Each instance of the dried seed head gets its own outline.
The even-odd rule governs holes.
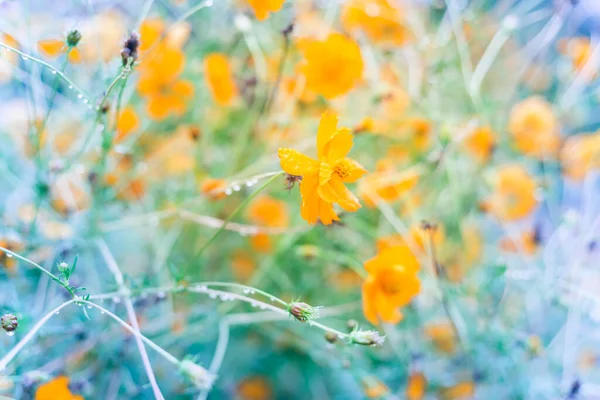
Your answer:
[[[2,316],[0,320],[1,325],[3,330],[8,333],[13,332],[17,329],[18,325],[19,325],[17,317],[12,314],[8,313]]]
[[[335,333],[329,331],[325,333],[325,339],[330,343],[334,343],[337,341],[338,337]]]
[[[133,32],[130,36],[124,43],[124,45],[121,51],[122,62],[123,66],[128,65],[130,58],[132,63],[136,61],[138,57],[138,50],[140,43],[139,37],[137,33]]]
[[[385,338],[381,336],[378,332],[373,330],[367,331],[356,330],[350,333],[350,343],[368,346],[378,346],[384,344]]]
[[[288,308],[288,312],[297,320],[301,322],[306,322],[318,318],[319,314],[319,307],[313,307],[305,303],[301,302],[291,302]]]
[[[77,30],[73,30],[68,33],[67,38],[67,45],[70,47],[76,47],[82,38],[82,34]]]

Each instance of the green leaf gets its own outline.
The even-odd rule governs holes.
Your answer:
[[[72,267],[70,271],[70,274],[73,274],[76,268],[78,260],[78,254],[77,254],[74,259]]]

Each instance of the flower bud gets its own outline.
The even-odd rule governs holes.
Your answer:
[[[313,307],[305,303],[301,302],[291,302],[288,308],[288,312],[297,320],[301,322],[306,322],[318,318],[319,311],[319,307]]]
[[[349,331],[351,332],[358,328],[358,322],[355,320],[353,319],[351,319],[347,321],[346,325]]]
[[[68,271],[69,269],[69,264],[63,261],[64,262],[59,263],[57,266],[60,273],[64,273]]]
[[[68,33],[67,38],[67,45],[70,47],[75,47],[79,43],[82,38],[82,34],[77,30],[73,30]]]
[[[378,346],[384,344],[385,337],[383,337],[376,331],[370,330],[372,331],[366,331],[356,330],[351,332],[349,337],[351,343],[356,344],[368,346]]]
[[[1,325],[3,330],[8,333],[14,332],[17,328],[19,324],[18,321],[17,317],[12,314],[8,313],[2,316],[0,320]]]
[[[334,343],[337,341],[338,337],[335,333],[329,331],[325,333],[325,339],[330,343]]]
[[[214,381],[215,377],[203,367],[199,365],[188,359],[186,359],[181,362],[180,367],[180,373],[192,382],[194,386],[200,389],[210,389]]]

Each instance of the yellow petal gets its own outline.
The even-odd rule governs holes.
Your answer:
[[[298,176],[304,176],[316,170],[318,166],[318,162],[315,160],[295,150],[287,148],[280,148],[278,151],[281,167],[287,174]]]
[[[72,48],[70,52],[68,58],[70,63],[71,62],[73,64],[77,64],[81,62],[82,60],[82,58],[80,50],[76,48]]]
[[[319,217],[319,206],[321,200],[317,192],[318,182],[318,178],[316,174],[303,175],[304,176],[300,185],[300,190],[302,198],[301,214],[302,218],[310,224],[316,223]]]
[[[332,137],[330,141],[326,144],[324,154],[326,159],[332,164],[341,159],[345,157],[350,151],[353,145],[353,136],[348,128],[342,128]]]
[[[352,212],[356,211],[361,207],[359,201],[350,190],[345,187],[341,180],[337,179],[332,179],[323,186],[319,186],[318,191],[320,197],[327,202],[338,203],[345,211]]]
[[[348,172],[342,179],[344,183],[354,183],[364,175],[367,171],[361,164],[349,158],[343,158],[339,163],[343,165]]]
[[[318,158],[322,160],[325,156],[325,150],[326,146],[332,138],[337,132],[338,117],[335,113],[331,111],[327,111],[322,115],[318,129],[317,136],[317,144]]]
[[[62,53],[64,48],[66,44],[63,40],[51,39],[41,40],[38,43],[38,50],[47,56],[56,57]]]
[[[335,221],[339,221],[339,218],[335,212],[332,203],[326,202],[321,199],[319,201],[319,216],[321,221],[324,225],[328,225]]]

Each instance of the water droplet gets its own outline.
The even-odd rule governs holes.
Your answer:
[[[225,191],[226,196],[227,195],[231,195],[232,194],[232,190],[229,188],[228,187]]]
[[[85,98],[83,102],[85,103],[83,104],[87,104],[90,102],[86,99]]]
[[[53,70],[52,69],[52,74],[56,75],[57,73],[57,71]]]
[[[212,292],[210,294],[209,292],[209,297],[212,299],[216,299],[217,295],[216,293]]]
[[[101,314],[105,314],[105,311],[103,310],[101,310]]]
[[[246,288],[246,289],[243,290],[243,293],[248,294],[250,293],[250,290]]]
[[[87,306],[88,309],[92,309],[92,306],[90,305]]]
[[[167,295],[163,292],[159,292],[158,294],[157,292],[157,297],[160,299],[164,299],[166,296]]]
[[[9,258],[12,258],[14,256],[12,254],[8,253],[5,255]]]
[[[267,305],[263,303],[261,303],[260,302],[259,307],[261,310],[265,310],[267,307]]]
[[[14,335],[15,333],[15,331],[7,331],[6,333],[7,337],[8,335],[9,337]]]
[[[270,301],[273,302],[277,299],[274,297],[270,297]]]
[[[78,94],[77,97],[78,99],[82,99],[83,97],[83,95],[82,94]]]
[[[27,61],[29,58],[25,56],[22,56],[22,59],[25,61]]]
[[[56,310],[55,315],[58,315],[60,312],[61,311],[57,311]]]
[[[117,304],[120,303],[121,299],[117,296],[114,296],[112,299],[113,302]]]
[[[241,190],[241,187],[238,185],[234,185],[233,188],[234,192],[235,190],[236,192]]]
[[[256,182],[253,180],[249,180],[251,181],[246,182],[246,186],[249,187],[250,187],[254,186]]]
[[[200,287],[199,285],[199,290],[204,291],[205,291],[209,288],[205,285],[201,285]]]
[[[254,291],[256,290],[250,289],[249,293],[251,294],[255,294],[256,292]]]
[[[68,89],[72,89],[75,87],[73,85],[69,85],[68,88]]]
[[[253,307],[257,307],[258,305],[259,304],[258,303],[254,302],[254,301],[249,304]]]

